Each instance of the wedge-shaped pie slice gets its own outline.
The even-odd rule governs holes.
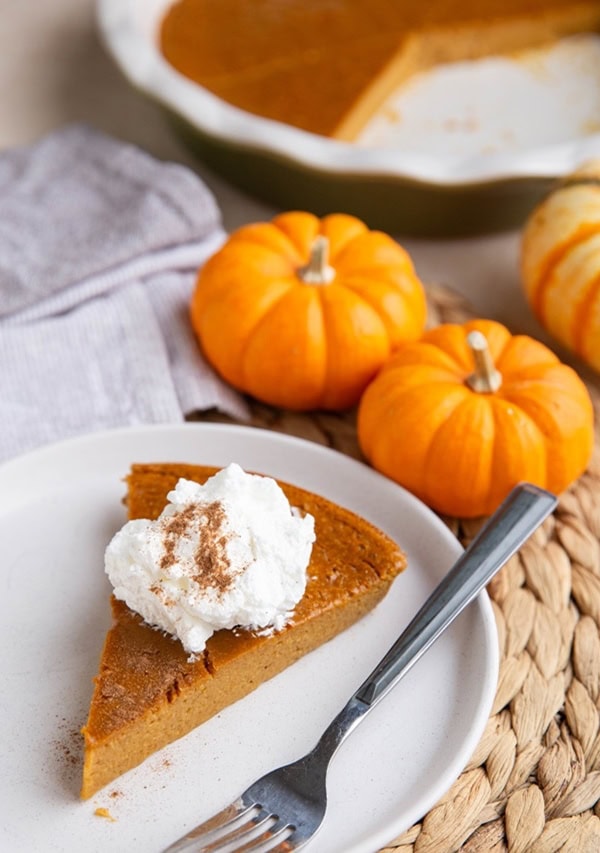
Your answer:
[[[114,621],[106,637],[87,722],[83,729],[85,744],[82,797],[86,798],[158,750],[193,729],[362,617],[382,599],[395,577],[405,568],[405,557],[399,547],[381,531],[353,513],[321,497],[280,482],[291,505],[314,515],[316,538],[309,566],[306,592],[285,627],[278,632],[260,634],[246,629],[222,630],[211,636],[201,657],[192,663],[180,642],[149,626],[122,602],[111,599]],[[216,472],[215,468],[176,464],[134,464],[128,478],[127,503],[129,518],[157,518],[167,502],[167,494],[181,477],[202,483]]]

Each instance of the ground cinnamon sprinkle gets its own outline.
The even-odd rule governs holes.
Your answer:
[[[175,551],[178,540],[187,534],[196,514],[196,507],[190,504],[181,511],[175,514],[168,519],[164,527],[165,533],[163,542],[164,554],[160,562],[160,568],[165,569],[171,567],[176,561]]]
[[[230,536],[223,532],[226,516],[222,502],[215,501],[201,505],[191,504],[167,519],[164,525],[163,555],[160,562],[160,568],[164,570],[174,565],[177,561],[177,542],[190,535],[192,528],[197,528],[199,543],[194,555],[194,573],[191,577],[200,587],[212,589],[219,593],[225,592],[232,586],[236,574],[233,570],[227,554],[227,546]],[[159,596],[164,591],[156,583],[150,590]]]
[[[72,729],[69,721],[63,717],[57,725],[58,729],[64,733],[62,737],[55,740],[52,744],[56,758],[60,760],[69,771],[74,768],[78,769],[80,765],[82,748],[80,733],[79,729]]]
[[[199,545],[194,556],[197,569],[194,579],[200,586],[216,588],[221,593],[226,591],[233,584],[235,576],[226,552],[226,545],[230,537],[221,532],[226,516],[222,502],[215,501],[203,507],[203,515],[206,520],[200,529]]]

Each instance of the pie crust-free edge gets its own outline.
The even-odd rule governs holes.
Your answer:
[[[81,798],[89,797],[163,747],[181,737],[229,705],[237,701],[311,651],[339,634],[374,608],[406,565],[405,553],[389,537],[361,517],[317,495],[288,484],[279,483],[292,505],[315,516],[316,539],[309,566],[306,592],[287,625],[280,632],[256,632],[240,629],[218,631],[209,639],[205,652],[192,662],[179,641],[148,625],[122,602],[112,597],[113,626],[107,631],[87,721],[82,730],[85,749]],[[157,518],[166,503],[166,496],[180,477],[203,482],[218,470],[211,467],[167,463],[133,465],[127,479],[127,504],[129,518]]]

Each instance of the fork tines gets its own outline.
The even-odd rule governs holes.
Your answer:
[[[240,798],[202,824],[198,826],[168,849],[165,853],[176,853],[176,851],[194,851],[194,853],[289,853],[296,848],[290,838],[296,828],[266,811],[257,803],[246,803]]]

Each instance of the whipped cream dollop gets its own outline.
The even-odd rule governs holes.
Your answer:
[[[201,485],[182,478],[168,495],[168,503],[157,520],[140,519],[128,521],[109,543],[105,555],[105,568],[117,597],[142,616],[146,622],[179,638],[186,651],[192,654],[202,651],[213,631],[240,626],[255,629],[281,629],[305,591],[308,565],[315,536],[313,517],[293,510],[279,485],[271,478],[247,473],[233,462]]]

